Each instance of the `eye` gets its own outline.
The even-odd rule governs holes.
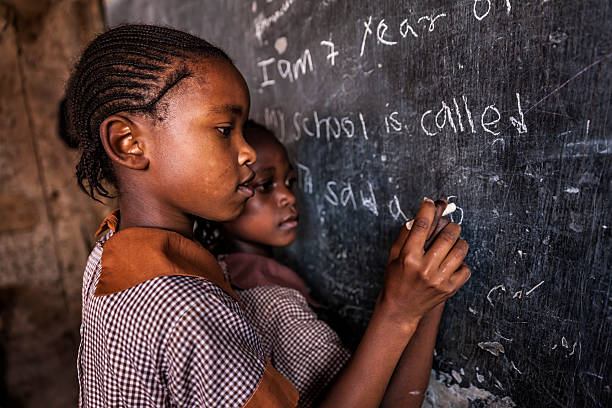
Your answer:
[[[215,128],[225,137],[229,137],[231,134],[231,130],[232,132],[233,128],[232,126],[221,126]]]
[[[294,176],[290,176],[285,182],[286,187],[287,187],[290,189],[292,189],[297,181],[297,178]]]
[[[274,187],[274,183],[272,179],[268,179],[263,181],[255,186],[255,190],[262,193],[268,193],[272,191]]]

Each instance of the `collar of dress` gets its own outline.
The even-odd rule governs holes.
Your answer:
[[[213,255],[198,243],[184,237],[176,232],[155,228],[147,228],[135,227],[117,231],[119,220],[119,210],[114,210],[102,223],[96,235],[100,236],[108,230],[113,233],[104,244],[101,261],[101,273],[93,296],[105,296],[126,290],[146,281],[163,276],[173,276],[178,275],[202,278],[218,286],[240,303],[223,271]]]

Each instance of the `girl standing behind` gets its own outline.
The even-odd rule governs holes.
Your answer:
[[[342,344],[337,334],[324,322],[318,319],[313,309],[321,306],[310,298],[306,284],[294,271],[272,259],[272,248],[290,245],[296,238],[298,223],[298,211],[293,190],[296,179],[285,148],[266,128],[248,120],[244,129],[245,139],[255,149],[258,159],[251,167],[257,174],[250,184],[256,193],[247,203],[243,212],[237,219],[221,224],[222,236],[215,251],[223,254],[219,258],[225,265],[231,281],[243,303],[247,319],[257,331],[265,352],[277,369],[295,385],[299,392],[300,407],[311,407],[321,396],[350,358],[350,353]],[[422,320],[398,367],[395,382],[387,389],[386,400],[390,406],[421,406],[427,385],[438,324],[443,306],[439,306]],[[438,222],[437,233],[449,223],[446,218]],[[437,216],[444,210],[446,203],[437,202]],[[413,388],[400,389],[402,383]],[[418,382],[410,381],[399,376],[405,376]]]

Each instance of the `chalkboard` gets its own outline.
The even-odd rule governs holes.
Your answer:
[[[365,327],[380,287],[388,250],[402,222],[412,218],[422,197],[446,197],[460,208],[452,218],[463,226],[463,236],[472,246],[468,259],[473,271],[471,280],[447,305],[436,349],[435,368],[465,388],[471,384],[527,407],[611,407],[611,264],[612,42],[612,3],[608,0],[519,1],[515,0],[312,1],[290,0],[148,1],[106,0],[109,25],[130,21],[166,24],[187,30],[223,47],[234,60],[250,86],[252,103],[251,116],[272,128],[287,147],[299,173],[301,228],[298,241],[284,255],[284,259],[304,276],[316,295],[324,300],[350,324],[349,336],[356,338]]]

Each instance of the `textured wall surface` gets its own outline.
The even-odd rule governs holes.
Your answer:
[[[82,270],[92,244],[97,221],[107,209],[91,200],[77,188],[74,174],[76,152],[68,148],[58,135],[58,109],[71,66],[85,43],[104,28],[98,1],[54,0],[0,1],[0,136],[0,407],[67,407],[76,405],[78,390],[76,370],[76,356],[80,318],[80,294]]]

